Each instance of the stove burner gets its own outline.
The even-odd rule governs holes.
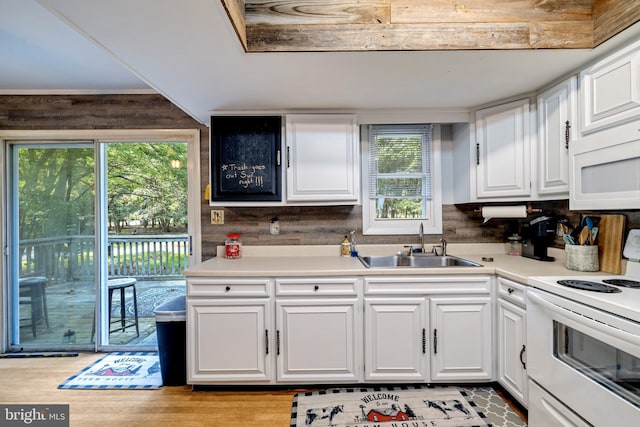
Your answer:
[[[608,293],[614,293],[621,292],[621,290],[617,288],[603,284],[584,280],[560,280],[556,282],[561,285],[567,286],[572,288],[590,291]]]
[[[606,279],[601,281],[603,281],[603,282],[611,285],[615,285],[624,287],[635,288],[640,288],[640,283],[639,281],[624,279]]]

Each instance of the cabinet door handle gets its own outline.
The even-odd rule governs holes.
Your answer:
[[[225,289],[226,292],[228,292],[232,289],[231,288],[230,286],[226,286]]]
[[[290,147],[288,146],[286,147],[287,151],[286,155],[287,157],[287,168],[291,167],[290,166]]]
[[[319,285],[314,285],[314,291],[318,291],[319,289]]]
[[[278,329],[276,332],[276,355],[280,355],[280,332]]]
[[[476,165],[479,165],[480,163],[480,144],[478,143],[476,143]]]
[[[526,364],[523,359],[523,356],[526,350],[526,345],[523,345],[521,350],[519,356],[520,361],[524,369],[526,370]]]
[[[437,329],[434,329],[434,340],[433,338],[434,344],[434,354],[437,354]]]
[[[426,354],[426,328],[423,328],[422,331],[422,353],[425,354]]]
[[[567,151],[569,147],[570,135],[570,131],[571,125],[570,127],[570,122],[567,120],[565,123],[565,149],[567,149]]]
[[[266,344],[265,342],[266,348],[265,352],[267,356],[269,353],[269,333],[267,328],[265,331],[265,338]]]
[[[508,288],[507,290],[509,294],[512,294],[514,291],[514,289],[512,288]]]

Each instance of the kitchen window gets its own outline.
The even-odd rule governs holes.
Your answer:
[[[426,234],[442,234],[440,170],[440,126],[429,124],[398,124],[396,125],[371,125],[363,127],[363,166],[364,199],[363,204],[363,234],[416,234],[422,222]]]

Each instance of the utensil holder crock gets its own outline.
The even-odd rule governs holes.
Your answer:
[[[596,245],[565,245],[566,268],[572,270],[590,272],[599,271],[598,246]]]

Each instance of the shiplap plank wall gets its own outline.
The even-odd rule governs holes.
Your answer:
[[[594,0],[593,5],[594,31],[594,44],[598,45],[610,38],[622,29],[640,21],[640,0]]]
[[[200,129],[201,195],[209,179],[209,132],[207,127],[198,123],[163,97],[159,95],[9,95],[0,97],[0,130],[87,129]],[[289,245],[305,244],[318,245],[335,244],[337,248],[344,235],[351,229],[358,230],[358,241],[363,244],[374,244],[417,243],[417,228],[415,236],[361,236],[361,207],[356,206],[306,207],[263,207],[225,208],[225,225],[210,225],[210,207],[203,197],[201,201],[202,247],[203,258],[207,259],[215,255],[216,246],[223,244],[227,233],[240,231],[244,243],[250,245]],[[451,243],[474,242],[483,243],[502,242],[515,224],[516,220],[493,220],[484,225],[476,204],[463,205],[444,205],[443,210],[444,237]],[[579,212],[569,212],[567,201],[533,203],[533,207],[544,208],[546,212],[568,215],[573,224],[579,219]],[[627,228],[640,228],[640,211],[627,211]],[[282,233],[275,236],[269,234],[269,223],[272,217],[279,217]],[[427,236],[427,242],[434,243],[441,236]],[[556,245],[562,246],[561,239]]]
[[[242,45],[245,50],[247,49],[246,31],[245,20],[245,4],[244,0],[222,0],[222,3],[232,23],[236,33]]]
[[[245,21],[251,25],[305,25],[328,24],[332,25],[353,24],[391,24],[390,0],[360,0],[356,2],[352,1],[328,0],[323,1],[259,0],[246,0],[245,5]]]
[[[440,0],[428,1],[402,0],[363,0],[357,1],[331,0],[316,1],[300,0],[245,0],[245,19],[242,25],[246,32],[243,40],[249,52],[293,51],[426,50],[495,49],[591,48],[640,20],[640,0]],[[230,15],[234,24],[239,19]],[[227,3],[235,0],[222,0]]]

